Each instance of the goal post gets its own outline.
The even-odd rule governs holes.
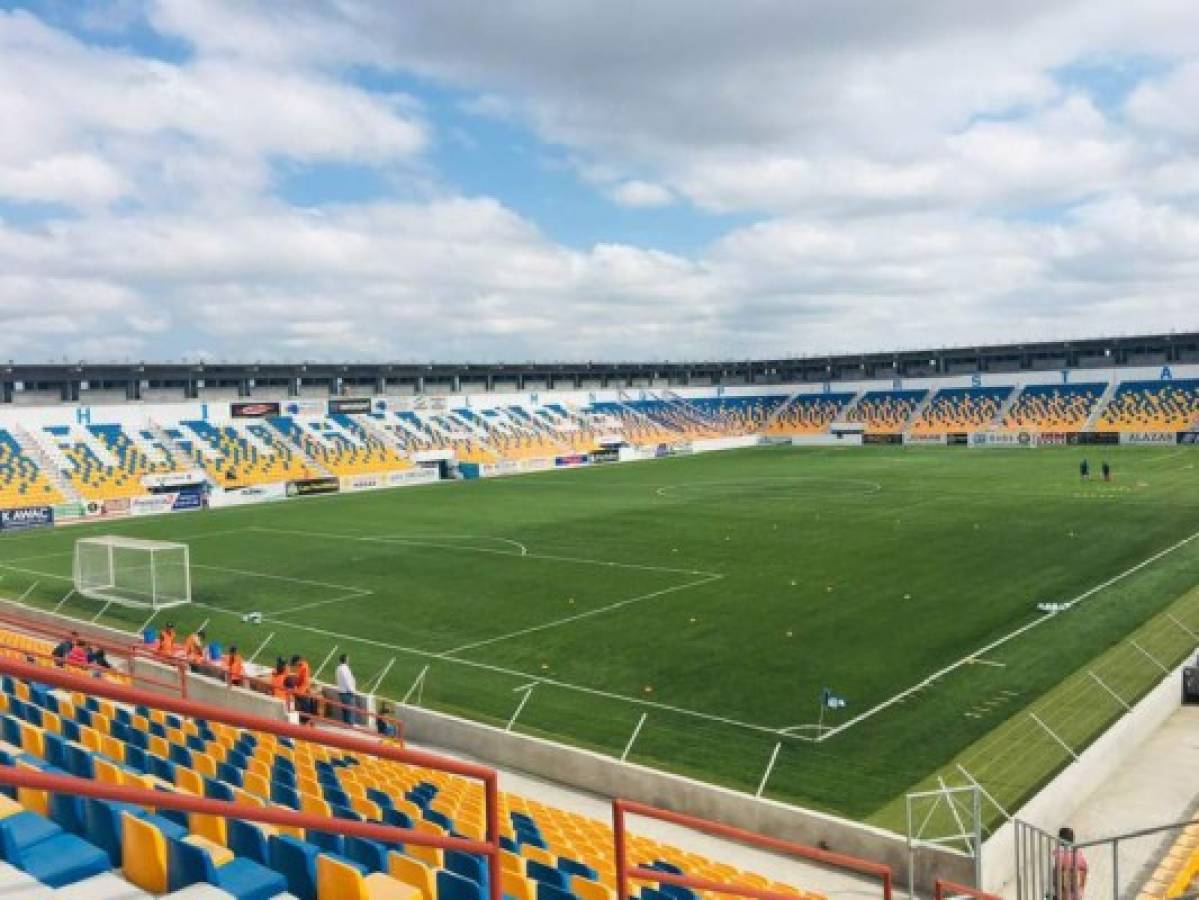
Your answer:
[[[83,597],[124,605],[157,609],[191,603],[191,583],[188,545],[174,542],[144,540],[119,536],[99,536],[78,539],[75,544],[73,578],[75,591]]]

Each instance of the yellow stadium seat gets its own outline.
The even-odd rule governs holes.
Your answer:
[[[127,812],[122,812],[122,869],[127,880],[146,891],[157,894],[167,893],[168,888],[168,863],[166,839],[156,826]]]

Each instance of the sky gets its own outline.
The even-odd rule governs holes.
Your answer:
[[[739,358],[917,348],[1199,329],[1199,5],[1190,0],[1012,0],[1000,3],[777,0],[307,0],[303,3],[235,0],[0,0],[0,359],[30,361],[568,361]]]

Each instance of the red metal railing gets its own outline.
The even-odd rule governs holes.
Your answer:
[[[984,891],[978,888],[974,888],[951,881],[938,879],[934,886],[934,900],[947,900],[954,897],[966,897],[975,900],[1001,900],[998,896]]]
[[[479,781],[483,787],[486,809],[484,841],[471,841],[408,831],[387,826],[332,819],[278,809],[262,809],[237,805],[235,811],[223,805],[212,807],[207,804],[223,802],[154,791],[147,792],[130,802],[159,807],[237,816],[246,819],[405,842],[422,843],[413,837],[414,833],[438,839],[435,843],[424,839],[425,844],[463,850],[488,857],[490,900],[502,900],[501,884],[498,775],[493,769],[371,739],[352,732],[316,729],[187,699],[165,696],[141,689],[0,657],[0,674],[132,704],[139,704],[178,714],[375,757],[405,765],[435,769]],[[73,777],[55,787],[47,787],[25,780],[28,773],[0,767],[0,783],[16,784],[20,778],[30,787],[122,799],[134,796],[106,792],[139,790],[84,781],[89,790],[77,789]]]
[[[88,644],[102,649],[119,661],[124,660],[131,675],[133,658],[153,660],[175,669],[178,680],[170,684],[155,684],[179,692],[180,696],[187,697],[187,666],[184,660],[159,655],[140,642],[132,639],[127,643],[115,640],[110,637],[97,635],[84,623],[71,620],[70,624],[54,625],[0,610],[0,628],[21,633],[55,643],[64,639],[73,631],[78,632]]]
[[[813,861],[826,866],[880,879],[883,900],[891,900],[893,878],[890,866],[758,834],[742,829],[631,801],[613,800],[614,853],[617,883],[617,900],[630,899],[629,884],[630,879],[675,885],[697,890],[751,897],[761,900],[794,900],[794,896],[744,885],[726,884],[629,864],[627,846],[626,815],[637,815],[682,826],[718,837]]]

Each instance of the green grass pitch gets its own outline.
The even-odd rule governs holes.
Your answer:
[[[528,684],[537,683],[514,728],[619,755],[643,714],[648,715],[629,759],[753,791],[777,742],[784,744],[765,795],[898,827],[896,799],[967,750],[1189,592],[1199,581],[1199,540],[1178,544],[1199,530],[1199,448],[1076,448],[978,451],[964,448],[803,449],[775,447],[650,462],[88,525],[0,538],[0,595],[53,606],[69,588],[72,546],[84,534],[109,533],[188,542],[192,553],[194,605],[164,613],[184,630],[211,618],[210,633],[249,652],[274,633],[259,662],[299,651],[319,662],[335,644],[348,653],[363,685],[395,658],[381,693],[402,698],[426,665],[422,705],[506,725]],[[1114,578],[1081,602],[822,742],[811,742],[823,686],[848,699],[847,708],[826,713],[824,725],[838,727],[1035,619],[1039,602],[1067,602]],[[1022,753],[1046,737],[1029,735],[1009,748],[990,788],[1015,803],[1047,776],[1043,766],[1021,765]],[[1076,467],[1082,455],[1114,464],[1115,482],[1080,481]],[[130,629],[146,618],[141,611],[113,608],[104,620]],[[1171,666],[1194,645],[1180,633],[1160,651]],[[62,611],[91,618],[99,606],[71,598]],[[240,620],[251,609],[266,617],[258,627]],[[1127,570],[1177,544],[1176,548],[1127,575]]]

